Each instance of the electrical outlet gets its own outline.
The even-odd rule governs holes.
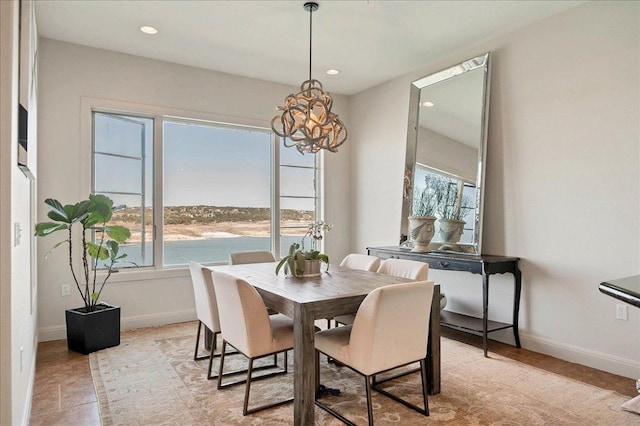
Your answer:
[[[621,320],[626,320],[628,319],[627,312],[627,306],[622,304],[616,304],[616,319]]]
[[[70,285],[67,284],[63,284],[61,287],[61,294],[64,298],[64,296],[69,296],[70,294]]]

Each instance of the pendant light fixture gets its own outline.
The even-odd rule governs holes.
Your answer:
[[[309,12],[310,23],[309,28],[309,79],[303,82],[298,93],[287,96],[284,102],[284,106],[279,106],[278,110],[282,112],[271,120],[271,128],[277,135],[284,138],[284,146],[289,147],[295,147],[301,153],[316,153],[322,149],[337,153],[337,148],[347,140],[347,129],[336,113],[331,112],[333,101],[329,93],[324,91],[321,83],[317,80],[311,78],[312,50],[312,13],[318,9],[319,5],[315,2],[308,2],[304,4],[304,9]]]

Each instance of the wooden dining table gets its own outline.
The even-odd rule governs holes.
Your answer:
[[[211,270],[228,273],[247,281],[258,291],[267,306],[293,319],[294,325],[294,425],[307,426],[315,423],[315,405],[316,381],[314,336],[315,332],[315,320],[355,313],[363,300],[372,290],[387,285],[409,282],[413,280],[377,273],[350,269],[334,265],[330,265],[330,270],[316,277],[294,277],[275,274],[276,262],[254,264],[211,266]],[[440,285],[435,285],[434,296],[431,309],[429,342],[426,356],[429,394],[440,393]]]

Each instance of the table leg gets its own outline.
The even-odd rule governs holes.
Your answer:
[[[429,335],[426,360],[428,381],[427,382],[427,390],[430,395],[440,394],[441,388],[441,369],[440,346],[440,284],[434,285],[434,294],[431,309],[429,329]]]
[[[513,316],[513,330],[515,342],[517,348],[521,348],[518,323],[519,319],[519,309],[521,293],[521,273],[520,269],[516,265],[514,272],[514,280],[515,286],[514,293]]]
[[[487,357],[488,347],[488,308],[489,286],[489,276],[483,271],[482,275],[483,283],[483,330],[483,343],[484,357]]]
[[[315,414],[316,370],[315,365],[316,359],[315,355],[314,338],[315,333],[313,316],[303,305],[297,304],[294,309],[294,424],[297,426],[306,426],[315,424]]]

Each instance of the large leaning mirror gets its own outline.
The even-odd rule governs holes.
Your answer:
[[[488,119],[490,75],[490,54],[486,53],[441,71],[414,81],[411,86],[401,229],[401,245],[417,252],[453,252],[471,255],[481,255],[482,218],[484,185],[484,174]]]

